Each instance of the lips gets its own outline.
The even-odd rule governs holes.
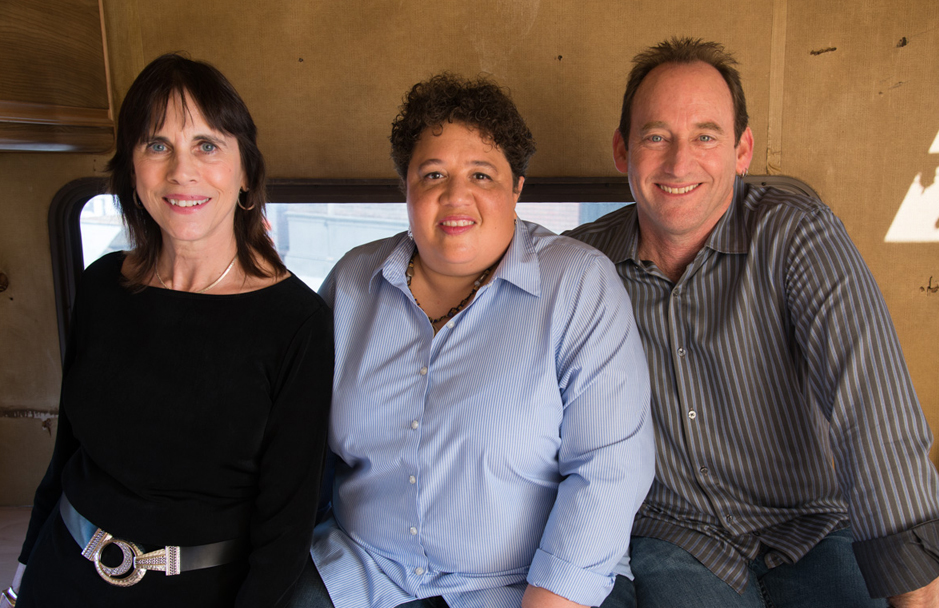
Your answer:
[[[672,187],[661,184],[657,184],[658,187],[665,192],[671,194],[684,194],[690,192],[700,186],[700,183],[682,187]]]
[[[454,218],[452,217],[441,220],[438,225],[443,232],[449,235],[458,235],[468,231],[477,225],[476,221],[470,218]]]

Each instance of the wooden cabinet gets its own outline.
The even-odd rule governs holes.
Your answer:
[[[114,144],[114,125],[111,111],[104,37],[99,0],[0,0],[0,150],[38,151],[104,152]]]

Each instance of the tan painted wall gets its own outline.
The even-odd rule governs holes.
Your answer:
[[[103,0],[114,101],[119,104],[131,81],[145,63],[162,52],[183,50],[217,65],[243,94],[260,128],[262,147],[274,177],[317,178],[394,177],[388,154],[389,127],[404,92],[415,82],[444,69],[469,75],[485,72],[510,87],[540,146],[531,168],[533,176],[614,176],[609,148],[631,55],[674,33],[723,41],[740,59],[757,148],[751,172],[777,172],[797,176],[812,185],[842,218],[875,274],[893,313],[921,401],[934,430],[939,430],[939,296],[920,289],[939,282],[939,244],[886,244],[883,239],[916,173],[934,175],[939,155],[926,153],[939,130],[939,5],[932,0],[766,0],[694,2],[687,0],[487,0],[428,3],[424,0],[283,1],[262,6],[248,0]],[[3,347],[0,404],[54,409],[59,377],[46,217],[52,194],[69,179],[92,174],[102,161],[93,157],[0,154],[0,218],[0,271],[29,277],[15,279],[15,302],[0,301],[0,343]],[[32,428],[28,422],[0,420],[0,484],[12,468],[28,467],[31,479],[15,483],[15,491],[0,494],[0,505],[30,500],[18,487],[34,485],[48,455],[46,431],[32,431],[14,449],[7,440],[14,424]]]

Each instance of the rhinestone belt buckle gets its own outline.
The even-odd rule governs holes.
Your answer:
[[[180,574],[179,546],[169,546],[146,554],[135,543],[114,538],[108,533],[99,528],[92,537],[82,552],[82,556],[94,563],[96,570],[101,578],[110,584],[121,587],[129,587],[139,582],[149,570],[163,571],[168,576]],[[108,567],[100,561],[104,549],[112,543],[121,549],[123,556],[122,563],[115,567]]]

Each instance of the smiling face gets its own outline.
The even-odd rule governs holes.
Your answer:
[[[628,175],[630,186],[636,199],[641,235],[659,240],[701,245],[732,202],[735,176],[749,166],[753,143],[749,127],[742,135],[738,145],[734,136],[734,112],[730,90],[718,71],[707,63],[697,62],[689,64],[664,64],[652,70],[639,87],[632,107],[629,140],[625,143],[617,130],[614,140],[614,158],[617,168]]]
[[[237,139],[212,128],[207,124],[195,103],[187,96],[184,110],[179,96],[168,99],[164,124],[135,148],[133,155],[135,189],[144,207],[161,228],[165,245],[230,249],[234,242],[233,219],[240,189],[246,186]]]
[[[460,123],[444,123],[438,136],[429,128],[424,131],[413,150],[407,172],[407,201],[410,224],[424,270],[446,276],[476,276],[496,262],[506,251],[514,234],[515,206],[525,178],[520,177],[516,193],[513,189],[513,175],[509,164],[500,148],[483,140],[478,132]]]

